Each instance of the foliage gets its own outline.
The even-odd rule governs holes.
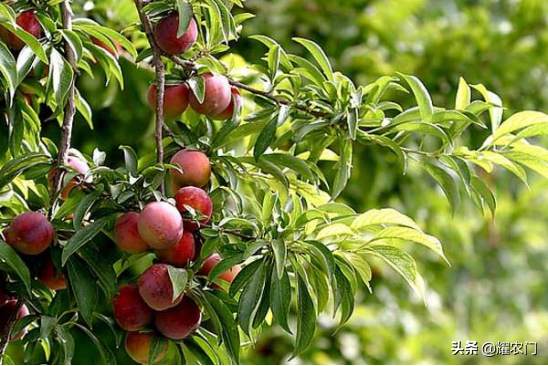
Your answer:
[[[91,338],[105,364],[127,359],[116,350],[123,332],[111,321],[110,302],[119,285],[134,281],[155,258],[152,253],[129,255],[117,251],[111,238],[114,222],[120,213],[141,209],[150,201],[171,201],[162,189],[170,170],[178,168],[167,162],[181,148],[204,150],[212,162],[214,179],[208,191],[215,205],[211,226],[199,231],[203,242],[199,259],[184,269],[185,275],[171,277],[174,288],[181,288],[204,309],[205,320],[200,330],[182,342],[171,342],[166,362],[238,362],[241,344],[256,342],[262,328],[274,325],[294,335],[293,357],[305,352],[312,342],[319,316],[328,311],[337,318],[337,328],[350,320],[359,288],[370,288],[378,260],[394,269],[419,296],[425,296],[425,284],[405,242],[425,246],[444,261],[450,262],[437,238],[428,234],[411,218],[391,208],[375,208],[362,213],[334,200],[344,192],[350,178],[357,148],[386,148],[393,156],[387,168],[406,174],[428,174],[444,193],[454,214],[462,201],[472,200],[482,212],[494,214],[497,206],[493,188],[485,177],[496,167],[505,169],[527,185],[530,170],[547,177],[548,152],[532,139],[547,133],[548,115],[533,111],[517,112],[504,120],[501,98],[480,84],[471,85],[461,78],[453,101],[438,107],[420,78],[409,75],[384,76],[363,86],[335,70],[319,44],[304,38],[293,38],[302,55],[294,54],[268,36],[254,35],[247,40],[267,47],[262,61],[241,71],[229,48],[239,39],[243,23],[252,16],[239,9],[240,1],[191,0],[192,14],[201,26],[197,44],[179,58],[164,56],[169,82],[187,82],[198,99],[204,96],[202,71],[212,71],[226,75],[245,93],[245,109],[227,121],[217,122],[188,110],[178,120],[165,120],[168,133],[161,143],[166,156],[158,162],[156,152],[139,154],[123,143],[124,165],[113,169],[104,163],[109,156],[98,148],[85,158],[92,168],[84,177],[68,169],[63,185],[76,178],[79,187],[64,201],[55,187],[48,188],[47,172],[57,165],[59,149],[53,141],[41,135],[42,121],[56,121],[65,126],[70,86],[79,78],[95,77],[120,88],[131,89],[123,64],[130,61],[144,68],[153,66],[151,49],[136,15],[123,21],[121,34],[104,24],[100,1],[90,15],[77,6],[72,30],[66,29],[61,18],[60,2],[18,2],[9,6],[0,4],[1,25],[17,30],[16,12],[31,6],[36,9],[46,37],[39,39],[20,32],[27,46],[16,56],[2,43],[0,47],[5,105],[0,183],[3,190],[2,217],[6,225],[19,213],[31,210],[43,210],[56,228],[57,240],[50,250],[55,263],[67,278],[71,289],[52,292],[35,280],[37,259],[18,255],[2,242],[0,254],[10,290],[15,291],[33,311],[14,327],[32,326],[22,341],[26,362],[71,363],[82,335]],[[172,10],[190,9],[183,1],[149,2],[142,10],[155,23]],[[92,128],[95,122],[84,85],[77,85],[75,103],[79,116]],[[239,263],[243,268],[226,292],[211,287],[219,274]],[[216,251],[222,254],[224,260],[207,277],[198,273],[203,260]],[[479,143],[470,143],[465,134],[479,132],[486,137]],[[94,333],[103,326],[113,331],[105,340]],[[414,101],[409,107],[393,96],[401,93]],[[49,70],[44,80],[35,75],[47,63]],[[67,49],[75,56],[76,69],[71,66]],[[292,308],[296,313],[296,326],[289,321]]]

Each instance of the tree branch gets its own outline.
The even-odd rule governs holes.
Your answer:
[[[65,57],[72,67],[74,72],[74,77],[69,87],[67,104],[65,105],[60,148],[56,162],[57,168],[55,171],[53,182],[53,187],[54,192],[59,192],[62,187],[62,183],[64,172],[60,167],[63,165],[67,164],[69,152],[71,145],[72,131],[75,112],[76,111],[74,98],[75,94],[75,85],[77,68],[74,54],[69,44],[65,41]],[[70,7],[69,0],[66,0],[60,4],[63,25],[63,29],[72,30],[72,11]]]
[[[285,105],[296,109],[306,113],[314,117],[319,118],[323,118],[328,117],[328,114],[323,112],[318,111],[299,104],[295,104],[292,102],[282,98],[272,95],[271,93],[250,87],[240,82],[233,80],[229,78],[229,83],[233,86],[251,93],[254,94],[259,95],[272,101],[279,105]],[[164,56],[172,60],[176,64],[184,69],[189,73],[195,72],[196,70],[194,61],[184,60],[177,56],[173,56],[163,53]]]
[[[6,349],[11,337],[11,331],[17,320],[17,315],[20,309],[23,304],[21,299],[19,298],[16,303],[15,307],[11,308],[11,313],[7,316],[7,320],[5,324],[0,324],[0,366],[4,363],[3,357],[5,353]],[[6,311],[4,308],[2,311]]]
[[[156,93],[155,134],[157,154],[157,161],[163,164],[164,154],[162,143],[162,133],[164,124],[163,115],[163,110],[165,86],[165,67],[161,59],[162,53],[163,53],[156,43],[154,38],[152,25],[146,14],[142,10],[143,4],[142,0],[134,0],[145,34],[152,48],[153,54],[153,60],[156,76]],[[161,191],[164,195],[165,191],[164,182],[162,180]]]

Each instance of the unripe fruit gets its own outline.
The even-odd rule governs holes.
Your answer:
[[[207,258],[203,263],[199,273],[203,275],[208,276],[213,269],[222,259],[219,254],[215,253]],[[241,268],[239,265],[237,265],[219,275],[216,279],[225,281],[229,284],[231,284],[238,273],[240,272]],[[213,283],[212,288],[220,288],[218,285],[214,284]]]
[[[237,109],[241,111],[241,109],[243,105],[243,99],[240,93],[236,87],[231,87],[232,98],[228,107],[222,112],[220,114],[213,117],[211,118],[218,120],[223,120],[232,119],[234,112],[235,106],[239,107]]]
[[[67,165],[71,167],[75,171],[83,176],[89,172],[90,168],[87,162],[75,156],[69,156],[67,160]],[[69,198],[70,193],[77,185],[76,179],[71,179],[63,188],[60,196],[63,201]],[[56,168],[52,168],[48,174],[48,184],[52,187],[53,183],[54,176],[56,172]]]
[[[149,364],[149,356],[152,343],[153,337],[158,336],[153,332],[140,333],[138,332],[128,332],[125,341],[125,349],[129,356],[136,362],[142,364]],[[163,359],[167,352],[167,342],[162,342],[153,363],[157,363]]]
[[[170,55],[176,55],[185,52],[195,44],[198,36],[198,28],[195,20],[191,19],[188,27],[185,33],[181,37],[177,38],[179,19],[178,13],[174,13],[164,18],[159,22],[154,31],[154,37],[159,47],[166,53]]]
[[[189,100],[189,87],[185,84],[181,84],[177,85],[167,85],[165,86],[163,102],[163,113],[165,117],[176,117],[183,113],[188,106]],[[157,84],[151,84],[149,88],[147,97],[150,108],[154,111],[156,111],[157,101]]]
[[[184,231],[180,241],[175,247],[169,249],[161,250],[156,250],[156,255],[163,263],[167,263],[177,267],[184,267],[194,258],[195,254],[195,242],[192,233],[188,231]]]
[[[19,215],[13,220],[7,233],[6,241],[15,249],[21,253],[29,255],[36,255],[41,253],[48,248],[53,241],[54,237],[54,231],[53,227],[43,214],[36,212],[27,212]]]
[[[153,202],[146,205],[139,217],[138,224],[138,232],[142,239],[153,249],[168,249],[176,245],[179,241],[183,233],[183,225],[181,216],[177,209],[171,204],[164,202]]]
[[[135,212],[128,212],[117,219],[114,230],[116,239],[117,246],[122,250],[134,254],[141,253],[147,250],[148,246],[139,234],[138,228],[139,214]]]
[[[201,225],[208,223],[211,217],[213,209],[212,201],[207,193],[203,189],[195,187],[184,187],[176,192],[175,197],[177,209],[182,213],[187,211],[186,206],[189,206],[206,218],[199,220],[199,224],[192,220],[188,219],[183,220],[185,230],[195,231],[199,229]]]
[[[155,325],[159,332],[169,339],[180,340],[185,338],[199,328],[201,320],[201,312],[199,307],[189,298],[185,296],[179,305],[170,309],[157,313],[155,319]]]
[[[57,291],[64,289],[68,286],[64,275],[61,271],[57,271],[52,259],[48,256],[44,261],[41,268],[39,273],[38,278],[45,286],[52,290]]]
[[[42,28],[35,15],[34,11],[29,10],[23,12],[17,17],[16,22],[19,26],[32,35],[36,38],[40,38],[42,33]],[[5,28],[3,26],[0,31],[0,36],[7,44],[10,48],[16,51],[20,51],[26,44],[18,37]]]
[[[174,155],[171,160],[170,163],[174,165],[178,165],[182,168],[182,173],[174,169],[169,170],[174,185],[179,188],[189,186],[202,187],[206,185],[209,181],[211,173],[211,167],[209,158],[202,151],[188,150],[181,150]]]
[[[182,293],[173,301],[173,286],[168,273],[168,266],[165,264],[154,264],[147,269],[141,276],[139,279],[139,293],[148,306],[155,310],[160,311],[176,306],[180,302],[183,297]]]
[[[17,300],[12,299],[4,302],[0,307],[0,325],[6,324],[10,319],[12,315],[16,310],[17,304]],[[25,316],[29,315],[29,311],[26,305],[23,304],[19,309],[16,320],[17,321],[21,320]],[[28,330],[28,326],[16,334],[11,334],[10,341],[15,341],[19,340],[24,337]]]
[[[119,292],[113,299],[113,311],[115,320],[122,329],[129,331],[137,331],[142,329],[146,326],[151,323],[154,317],[154,311],[144,302],[139,293],[139,289],[137,285],[133,284],[120,287]]]
[[[203,104],[199,102],[194,93],[190,93],[190,105],[196,112],[207,116],[214,117],[224,112],[228,108],[232,98],[231,90],[229,82],[225,76],[215,73],[206,73],[199,76],[204,79],[205,91]]]

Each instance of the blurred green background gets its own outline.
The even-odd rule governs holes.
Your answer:
[[[363,290],[357,299],[357,310],[350,322],[339,331],[328,313],[322,318],[316,340],[310,350],[290,363],[367,363],[390,364],[453,363],[488,364],[527,363],[544,364],[548,362],[548,291],[548,273],[546,269],[548,232],[548,184],[532,174],[529,189],[519,185],[515,178],[498,171],[484,178],[496,187],[499,205],[495,220],[483,217],[471,204],[465,204],[453,215],[441,191],[412,164],[406,176],[400,174],[390,153],[381,148],[362,148],[355,156],[352,180],[341,200],[361,211],[388,206],[398,209],[417,220],[425,230],[441,239],[452,265],[448,267],[425,250],[412,249],[427,284],[426,307],[389,268],[382,266],[375,268],[372,295]],[[432,93],[436,104],[451,108],[460,75],[471,83],[482,83],[500,95],[507,108],[506,116],[517,110],[534,109],[548,113],[548,0],[248,0],[245,8],[257,16],[245,24],[243,38],[230,50],[251,62],[259,62],[265,51],[264,46],[246,37],[258,33],[276,38],[289,52],[305,54],[290,38],[297,36],[311,38],[325,48],[336,69],[347,74],[360,84],[366,84],[383,75],[392,75],[397,71],[414,74],[421,78]],[[108,153],[108,164],[117,164],[123,157],[118,145],[133,145],[140,154],[153,149],[152,116],[146,104],[146,90],[152,74],[123,61],[127,88],[121,92],[115,84],[105,88],[99,72],[94,80],[84,76],[80,81],[81,89],[94,110],[95,129],[91,131],[84,121],[77,120],[74,145],[90,155],[96,146]],[[246,350],[245,363],[288,363],[291,338],[274,329],[265,329],[255,349]],[[80,11],[86,11],[119,30],[130,23],[135,17],[130,0],[101,0],[93,2],[76,1]],[[538,356],[504,355],[486,358],[480,354],[483,342],[537,342]],[[452,340],[464,343],[468,340],[479,342],[479,356],[452,356]],[[466,137],[472,147],[484,138],[474,129]],[[48,125],[47,134],[55,139],[59,128]]]

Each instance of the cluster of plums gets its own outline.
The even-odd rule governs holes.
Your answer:
[[[2,239],[15,250],[23,255],[37,258],[38,269],[36,277],[48,288],[55,291],[67,288],[67,281],[62,272],[57,270],[48,249],[55,240],[55,231],[53,226],[47,218],[40,212],[24,212],[15,217],[8,226],[2,232]],[[17,300],[0,287],[0,323],[8,321],[7,317],[14,311]],[[70,155],[67,164],[78,173],[84,175],[90,170],[89,165],[78,156]],[[60,195],[61,199],[67,199],[71,190],[77,186],[76,179],[72,179],[63,189]],[[27,306],[23,304],[17,315],[17,321],[30,313]],[[12,336],[10,340],[17,340],[23,337],[27,330],[27,328]],[[48,183],[52,184],[55,168],[48,173]]]
[[[113,302],[114,317],[121,328],[127,331],[125,342],[126,352],[137,362],[147,364],[153,337],[161,335],[169,339],[178,340],[186,338],[200,326],[201,318],[201,309],[186,293],[174,298],[174,290],[169,274],[169,266],[180,268],[185,267],[199,258],[199,248],[194,238],[201,227],[209,222],[213,209],[212,201],[204,189],[209,182],[211,171],[209,158],[201,151],[184,149],[175,154],[171,160],[171,164],[180,166],[181,170],[170,170],[171,179],[176,207],[166,202],[153,202],[146,205],[140,213],[128,212],[119,217],[115,226],[115,236],[118,247],[122,250],[133,254],[153,250],[159,260],[141,274],[136,284],[129,284],[121,287]],[[217,254],[213,254],[204,261],[199,273],[206,277],[222,258]],[[220,280],[231,283],[240,268],[235,267],[218,276]],[[167,348],[164,342],[155,363],[165,355]],[[195,212],[199,217],[190,217],[188,210]],[[212,287],[220,288],[213,283]]]
[[[202,152],[184,149],[175,154],[169,163],[180,166],[181,170],[170,170],[172,188],[176,205],[165,202],[150,202],[139,212],[126,212],[116,220],[114,232],[117,245],[121,250],[134,254],[153,250],[159,260],[143,272],[137,283],[122,286],[113,301],[114,317],[121,328],[127,331],[125,346],[128,353],[137,363],[148,363],[152,340],[158,333],[168,339],[183,340],[200,326],[201,310],[188,294],[182,294],[174,299],[174,292],[169,273],[169,266],[184,268],[199,258],[199,246],[195,239],[199,237],[199,229],[209,222],[213,211],[212,201],[206,191],[211,173],[210,159]],[[2,233],[5,242],[23,255],[44,257],[37,277],[49,288],[56,291],[66,288],[67,283],[63,273],[57,270],[47,250],[56,237],[53,226],[43,214],[38,212],[27,212],[18,215]],[[175,117],[183,113],[189,104],[194,111],[214,119],[228,119],[233,116],[235,107],[241,108],[243,100],[238,90],[232,87],[225,76],[214,73],[200,74],[204,82],[204,99],[201,103],[186,83],[175,85],[166,85],[164,97],[164,116]],[[198,29],[195,19],[191,19],[187,30],[182,37],[177,37],[178,17],[176,13],[163,18],[155,27],[154,36],[159,47],[169,56],[186,52],[197,41]],[[42,36],[42,28],[33,11],[29,10],[18,15],[17,24],[38,39]],[[0,287],[0,323],[8,321],[6,317],[15,310],[18,301]],[[13,51],[20,51],[24,46],[23,41],[1,26],[0,37]],[[66,163],[79,174],[86,175],[91,168],[81,157],[71,155]],[[207,276],[222,258],[214,253],[203,261],[199,274]],[[218,279],[230,284],[241,268],[236,266],[220,275]],[[59,197],[64,201],[78,184],[77,179],[71,179],[63,188]],[[157,86],[153,83],[148,90],[148,98],[151,108],[156,109]],[[27,306],[23,304],[17,315],[18,320],[30,313]],[[163,348],[157,353],[156,362],[162,359],[167,351],[167,344],[163,342]],[[93,43],[115,53],[99,40],[92,39]],[[26,332],[24,328],[19,334],[12,335],[12,340],[21,339]],[[48,174],[48,184],[52,185],[55,169]],[[212,283],[211,287],[221,289],[218,285]],[[191,213],[199,215],[192,217]]]
[[[189,104],[194,111],[214,119],[224,120],[229,119],[233,116],[235,105],[241,109],[243,101],[237,88],[231,87],[229,81],[225,76],[215,73],[205,73],[200,75],[204,81],[204,99],[201,103],[186,83],[165,86],[163,112],[166,117],[177,117],[185,111]],[[191,19],[186,31],[181,37],[177,37],[179,15],[175,12],[160,20],[154,30],[154,37],[158,46],[168,55],[176,55],[186,51],[195,44],[198,36],[198,28],[195,20]],[[157,84],[151,84],[148,93],[148,103],[154,111],[157,105]]]

